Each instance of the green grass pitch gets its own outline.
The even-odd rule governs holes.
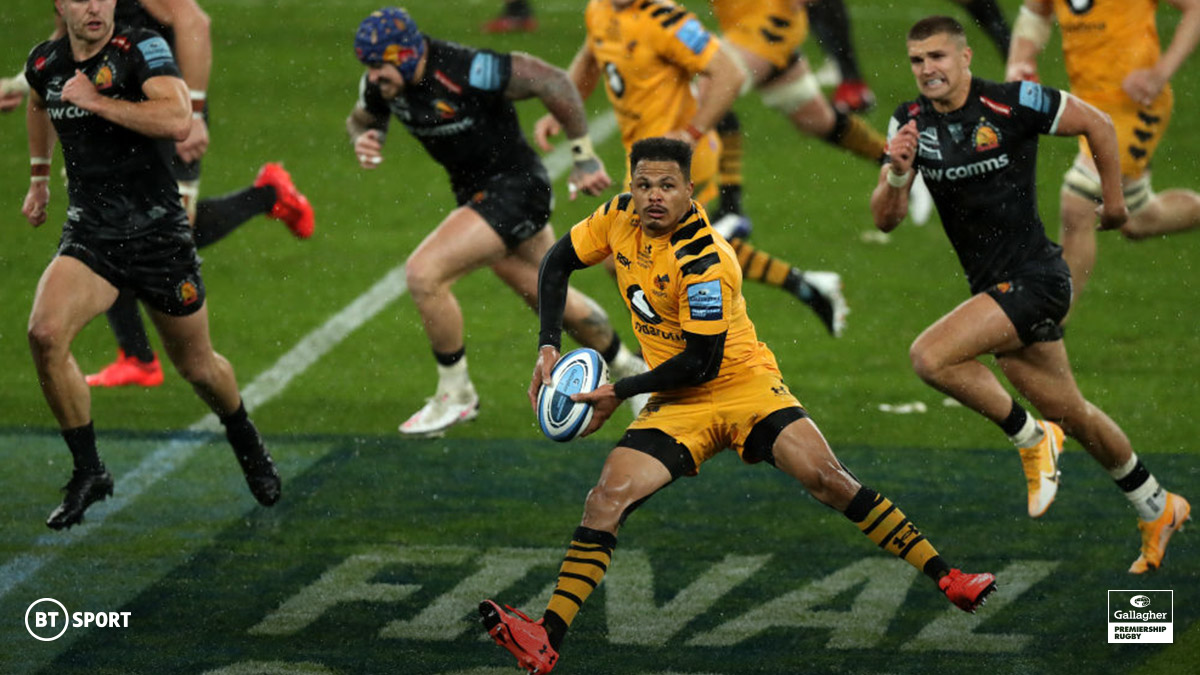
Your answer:
[[[270,511],[255,506],[226,447],[188,386],[173,372],[159,389],[94,391],[93,407],[102,453],[117,478],[117,495],[89,511],[89,525],[55,534],[42,524],[69,472],[69,458],[39,391],[23,333],[37,279],[53,252],[65,212],[65,191],[56,178],[49,223],[31,230],[20,215],[28,156],[21,112],[0,118],[0,207],[7,215],[0,256],[0,672],[426,673],[480,675],[515,672],[508,656],[480,637],[472,608],[484,596],[539,612],[587,490],[628,416],[620,412],[595,439],[562,446],[541,439],[524,393],[536,348],[536,321],[522,303],[485,271],[454,287],[464,309],[472,376],[484,402],[479,419],[433,442],[400,439],[394,428],[433,392],[435,372],[415,311],[397,283],[397,267],[453,204],[444,174],[402,130],[393,129],[380,171],[360,172],[342,130],[362,72],[349,47],[356,24],[375,5],[361,2],[203,0],[214,22],[211,143],[201,191],[210,196],[246,186],[263,161],[282,160],[318,210],[314,239],[297,243],[279,223],[259,218],[204,253],[214,344],[231,360],[285,477],[284,500]],[[860,478],[898,502],[955,565],[998,572],[1001,591],[974,617],[951,609],[926,580],[870,546],[856,530],[773,471],[723,456],[649,502],[623,529],[611,573],[580,615],[556,672],[654,674],[996,672],[1193,673],[1200,663],[1200,551],[1188,530],[1174,540],[1163,571],[1143,579],[1123,572],[1138,551],[1134,514],[1096,464],[1069,442],[1063,492],[1045,519],[1027,520],[1018,460],[996,428],[963,408],[948,407],[908,367],[907,346],[924,327],[966,297],[966,284],[940,227],[903,225],[886,244],[865,243],[875,168],[792,131],[752,95],[737,102],[746,136],[746,199],[757,245],[802,267],[842,272],[853,312],[845,338],[834,342],[800,303],[768,288],[748,287],[746,294],[760,334],[841,458]],[[1200,397],[1200,342],[1193,313],[1200,240],[1193,234],[1133,244],[1105,232],[1095,277],[1069,325],[1067,343],[1083,393],[1117,419],[1163,484],[1195,499],[1200,493],[1192,406]],[[533,0],[543,27],[534,35],[482,36],[477,26],[496,12],[500,0],[405,3],[428,34],[500,50],[526,50],[565,68],[581,40],[582,1]],[[861,62],[881,105],[867,117],[880,129],[895,105],[915,93],[903,51],[903,32],[927,13],[966,14],[947,0],[850,1]],[[1174,121],[1155,158],[1154,187],[1200,186],[1200,73],[1193,58],[1177,76]],[[1105,636],[1108,589],[1173,589],[1175,645],[1108,645]],[[30,603],[50,596],[74,611],[129,612],[128,628],[71,628],[53,643],[34,640],[21,622]],[[0,17],[0,73],[16,72],[29,48],[50,31],[49,3],[8,3]],[[1077,147],[1071,139],[1044,139],[1039,162],[1041,210],[1050,232],[1057,233],[1058,184]],[[624,310],[604,273],[589,269],[573,279],[606,308],[627,341],[634,341]],[[74,354],[88,372],[112,358],[112,336],[97,320],[77,339]],[[1001,58],[978,30],[968,25],[978,77],[1000,78]],[[596,200],[567,201],[561,178],[553,222],[559,234],[594,208]],[[1043,82],[1066,86],[1054,37],[1043,62]],[[878,404],[920,402],[928,412],[906,416],[879,412]],[[619,142],[610,137],[597,146],[613,173],[622,163]],[[1169,37],[1179,13],[1160,9],[1160,29]],[[523,102],[522,118],[527,130],[543,109]],[[592,117],[608,109],[601,91],[588,102]],[[712,25],[706,2],[687,3]],[[1020,3],[1001,0],[1010,17]]]

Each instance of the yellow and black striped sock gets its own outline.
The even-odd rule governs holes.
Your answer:
[[[950,570],[942,560],[935,549],[909,520],[902,511],[886,498],[869,488],[861,487],[844,512],[845,516],[857,525],[861,531],[881,548],[902,559],[935,580]]]
[[[835,112],[835,125],[830,134],[826,137],[827,141],[848,151],[872,161],[879,161],[886,152],[886,138],[868,124],[864,119],[856,115],[847,115],[841,112]]]
[[[793,268],[790,264],[765,252],[758,249],[744,240],[735,238],[731,243],[738,257],[738,261],[742,268],[744,279],[778,287],[784,287]]]
[[[733,112],[727,112],[718,123],[716,127],[722,146],[718,161],[718,182],[720,198],[716,217],[731,213],[742,214],[741,202],[743,179],[742,169],[743,159],[743,140],[739,120]]]
[[[599,584],[606,572],[616,545],[616,537],[611,533],[580,526],[576,530],[560,569],[558,581],[543,618],[551,646],[557,649],[582,605]]]

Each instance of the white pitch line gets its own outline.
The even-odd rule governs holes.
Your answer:
[[[36,552],[21,553],[0,567],[0,598],[31,577],[52,560],[57,552],[81,540],[97,529],[111,516],[119,512],[157,482],[173,472],[209,440],[189,437],[173,439],[145,458],[136,467],[121,478],[113,497],[92,507],[85,522],[68,532],[42,535],[35,540],[33,548]],[[304,372],[358,328],[373,318],[406,291],[405,268],[403,264],[393,268],[363,294],[304,338],[241,391],[246,410],[252,410],[272,400],[296,377]],[[543,160],[553,182],[570,167],[569,147],[563,143]],[[615,118],[610,110],[590,122],[590,135],[597,144],[607,139],[616,129]],[[217,432],[222,429],[216,416],[210,413],[188,427],[188,432]]]

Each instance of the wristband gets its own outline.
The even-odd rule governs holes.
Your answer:
[[[577,163],[592,159],[597,159],[592,142],[588,135],[579,138],[570,140],[571,148],[571,155],[574,162]]]
[[[906,187],[913,173],[911,169],[904,173],[900,174],[889,168],[886,177],[887,182],[891,187],[898,188],[902,188]]]
[[[30,160],[30,168],[31,182],[44,182],[49,180],[50,168],[51,162],[50,158],[44,157],[32,157]]]
[[[702,131],[693,124],[689,123],[685,128],[685,131],[692,137],[694,141],[699,141],[704,136],[705,132]]]
[[[193,112],[193,116],[203,111],[206,103],[206,92],[199,90],[190,90],[191,108]]]

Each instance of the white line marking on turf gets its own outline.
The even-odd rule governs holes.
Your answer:
[[[189,437],[171,440],[141,461],[138,466],[120,478],[114,496],[89,510],[87,521],[67,533],[45,534],[35,539],[32,552],[20,553],[0,567],[0,599],[35,574],[54,557],[55,552],[82,539],[98,528],[111,516],[118,513],[149,488],[189,459],[199,447],[209,440]],[[304,338],[243,389],[242,396],[247,409],[252,410],[272,400],[296,377],[304,372],[359,327],[371,319],[406,291],[405,269],[403,263],[393,268],[363,294]],[[570,168],[569,146],[562,144],[543,160],[553,182]],[[601,143],[616,131],[616,122],[612,111],[608,111],[590,122],[590,133],[595,143]],[[222,429],[216,416],[210,413],[188,427],[188,432],[217,432]]]

